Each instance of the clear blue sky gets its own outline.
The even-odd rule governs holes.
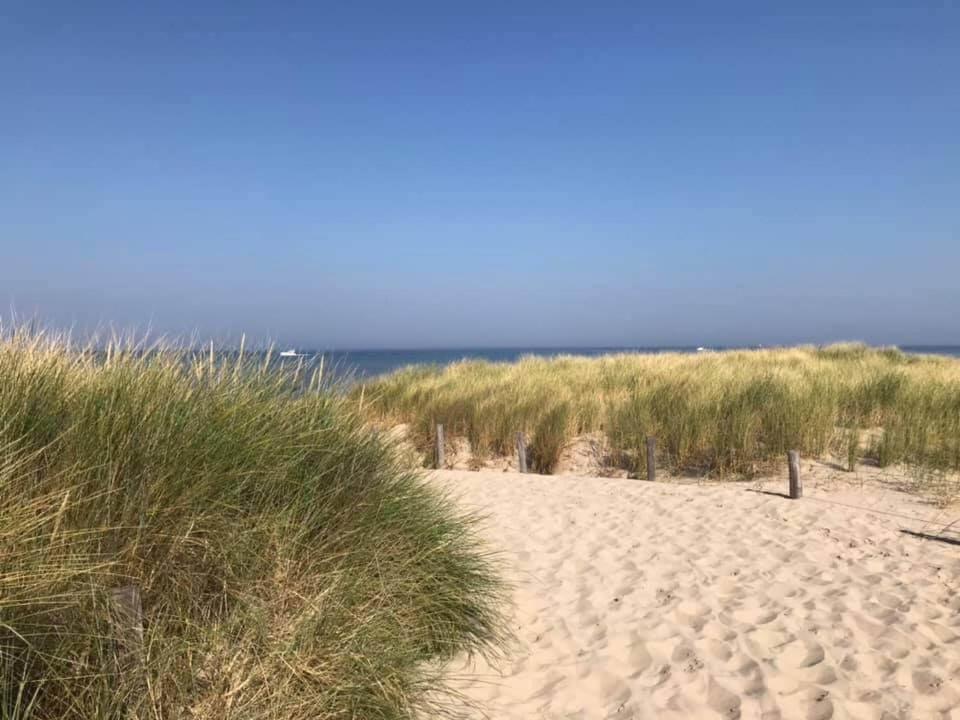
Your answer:
[[[150,325],[159,332],[257,336],[309,347],[367,347],[768,343],[856,338],[885,343],[960,343],[960,3],[941,2],[491,2],[16,2],[0,10],[0,300],[55,325]]]

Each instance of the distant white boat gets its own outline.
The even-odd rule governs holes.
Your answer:
[[[707,348],[703,347],[697,347],[697,352],[703,352],[707,350]]]
[[[299,353],[294,349],[289,349],[279,353],[280,357],[298,357]]]

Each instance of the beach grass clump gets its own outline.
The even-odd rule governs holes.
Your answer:
[[[960,360],[945,357],[909,355],[895,348],[873,348],[857,342],[828,346],[700,353],[617,354],[593,358],[565,356],[552,358],[526,357],[515,363],[461,362],[445,368],[408,368],[366,383],[367,410],[381,422],[410,423],[415,442],[429,443],[431,423],[441,422],[453,433],[465,434],[482,453],[509,454],[512,436],[519,430],[531,435],[536,469],[545,473],[554,467],[563,447],[580,434],[605,433],[611,454],[632,470],[644,468],[645,437],[655,436],[659,445],[658,461],[676,470],[723,474],[752,473],[794,448],[811,457],[838,456],[850,469],[866,458],[883,465],[902,463],[943,470],[960,470]]]
[[[544,413],[537,421],[529,448],[532,466],[535,471],[546,474],[552,472],[559,462],[561,454],[570,432],[571,412],[569,404],[562,403],[555,405]]]
[[[475,519],[458,513],[448,499],[401,462],[394,446],[368,432],[353,403],[318,380],[304,393],[302,379],[272,368],[270,361],[194,354],[166,347],[119,342],[103,347],[75,347],[68,339],[11,331],[0,340],[0,719],[17,720],[136,718],[353,718],[390,720],[438,714],[445,699],[442,661],[462,653],[495,653],[503,635],[496,568],[474,534]],[[118,616],[114,591],[133,586],[142,599],[142,642]]]

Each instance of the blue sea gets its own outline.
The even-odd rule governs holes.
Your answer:
[[[322,356],[325,368],[333,369],[338,375],[358,378],[369,378],[388,373],[405,366],[419,364],[443,366],[465,359],[479,359],[495,362],[513,362],[524,356],[530,355],[544,357],[567,355],[590,357],[626,352],[659,353],[669,352],[696,353],[699,348],[683,346],[679,347],[573,347],[539,348],[524,347],[512,348],[460,348],[438,349],[301,351],[313,366]],[[960,346],[946,345],[930,346],[900,346],[904,352],[923,354],[938,354],[960,357]],[[750,349],[741,346],[708,347],[709,350]]]

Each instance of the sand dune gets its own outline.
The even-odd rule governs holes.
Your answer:
[[[932,534],[944,524],[944,515],[913,497],[869,488],[808,489],[804,498],[794,502],[774,494],[785,490],[783,480],[769,486],[653,484],[634,480],[523,475],[492,472],[441,471],[433,475],[468,507],[488,514],[484,532],[503,558],[515,587],[513,625],[516,638],[508,659],[494,668],[483,663],[457,667],[457,686],[475,706],[470,717],[541,719],[646,718],[960,718],[960,547],[907,534],[903,530]],[[937,518],[935,523],[908,520],[900,516]]]

